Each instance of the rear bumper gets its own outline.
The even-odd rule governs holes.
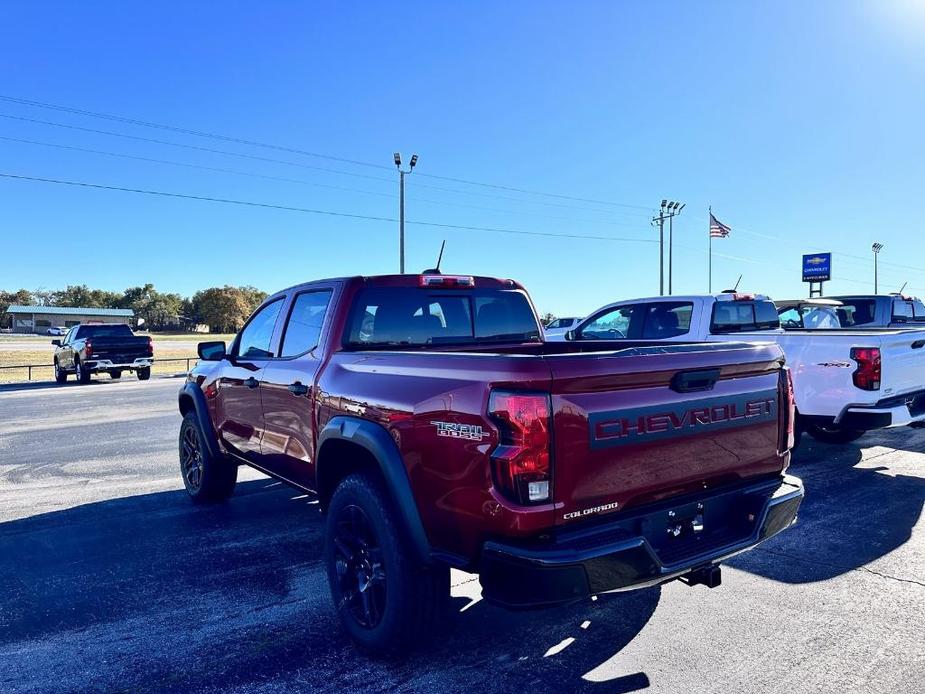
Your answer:
[[[786,476],[772,481],[712,491],[699,496],[653,505],[617,520],[560,532],[550,542],[527,544],[512,544],[490,541],[484,545],[479,567],[483,598],[516,609],[544,607],[580,599],[597,593],[638,588],[665,582],[701,569],[707,569],[732,556],[753,547],[787,528],[795,521],[804,493],[802,482],[798,478]],[[693,529],[699,523],[702,530]]]
[[[835,423],[844,428],[868,431],[883,428],[908,425],[912,423],[925,421],[925,389],[901,395],[884,398],[871,405],[849,405],[841,415],[836,419]]]
[[[88,360],[85,365],[90,371],[101,371],[117,369],[129,370],[143,368],[150,368],[153,364],[153,358],[148,357],[146,358],[138,358],[130,362],[119,362],[115,363],[109,359]]]

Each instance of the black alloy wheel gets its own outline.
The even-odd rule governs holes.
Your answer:
[[[181,470],[189,489],[198,491],[202,484],[203,474],[203,458],[198,433],[194,427],[188,427],[184,429],[181,444],[180,458]]]
[[[334,541],[335,564],[342,608],[349,609],[359,626],[365,629],[373,629],[379,625],[384,615],[386,603],[387,579],[381,546],[368,516],[358,505],[349,504],[340,509],[336,521]]]

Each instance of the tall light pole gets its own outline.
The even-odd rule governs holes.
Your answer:
[[[874,256],[874,294],[878,294],[878,260],[879,252],[883,249],[883,244],[876,242],[872,244],[872,249]]]
[[[404,274],[405,270],[405,262],[404,241],[405,237],[404,228],[405,224],[404,213],[404,180],[405,174],[410,174],[417,163],[418,157],[417,153],[412,155],[409,163],[409,167],[406,171],[401,168],[402,163],[400,152],[394,152],[394,162],[400,174],[400,217],[399,244],[400,266],[400,274]]]

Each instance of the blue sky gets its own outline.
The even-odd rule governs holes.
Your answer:
[[[0,101],[0,136],[44,145],[0,139],[0,172],[390,218],[397,217],[397,177],[390,163],[393,150],[420,153],[419,166],[407,180],[407,220],[547,234],[632,239],[606,240],[451,229],[408,224],[407,265],[413,271],[431,265],[442,239],[447,239],[444,271],[519,278],[542,311],[579,315],[609,301],[658,293],[656,233],[648,219],[664,196],[687,203],[675,226],[674,293],[706,291],[708,205],[734,231],[714,244],[714,288],[724,288],[744,273],[742,287],[784,298],[803,295],[798,258],[803,252],[834,251],[832,293],[872,290],[871,242],[881,241],[881,287],[925,293],[920,197],[925,185],[925,4],[911,0],[777,2],[233,3],[5,3],[0,10],[0,51],[5,67],[0,94],[193,129],[380,165],[376,168]],[[114,290],[149,281],[161,289],[187,294],[212,284],[252,284],[269,291],[312,278],[397,271],[397,224],[0,179],[0,288],[53,288],[77,282]],[[30,122],[23,117],[181,144],[173,146]],[[445,180],[437,176],[555,194],[539,195]],[[236,152],[235,157],[189,146]]]

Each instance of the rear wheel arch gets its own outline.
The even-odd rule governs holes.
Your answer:
[[[431,563],[430,548],[407,473],[397,446],[385,428],[376,423],[349,416],[338,416],[331,419],[324,427],[318,436],[318,453],[316,457],[316,491],[324,511],[338,484],[350,474],[360,472],[379,478],[387,492],[401,521],[408,538],[420,561],[424,563]]]

